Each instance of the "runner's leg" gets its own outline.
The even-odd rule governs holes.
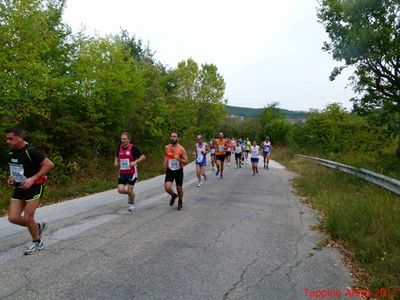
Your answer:
[[[129,194],[129,190],[128,192],[127,188],[125,184],[118,184],[117,188],[118,192],[118,193],[125,194]]]
[[[199,183],[201,183],[202,168],[201,165],[197,164],[196,165],[196,173],[198,180]]]
[[[134,185],[127,185],[127,191],[129,202],[130,204],[134,205],[135,203],[135,202]]]
[[[22,215],[22,213],[25,207],[25,201],[21,200],[11,200],[9,207],[8,216],[8,218],[9,222],[14,224],[26,227],[26,225],[24,222]]]
[[[24,212],[23,221],[26,225],[32,237],[32,240],[35,241],[40,240],[39,233],[38,225],[35,220],[35,217],[34,219],[36,209],[38,208],[40,204],[40,200],[38,198],[37,200],[27,201],[25,207]]]

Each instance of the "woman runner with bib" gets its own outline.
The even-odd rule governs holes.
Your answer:
[[[203,176],[204,177],[204,181],[207,181],[207,177],[205,173],[205,168],[207,164],[206,157],[206,156],[209,151],[209,147],[205,142],[204,144],[203,139],[201,135],[197,135],[197,142],[195,145],[195,153],[194,153],[196,157],[196,172],[198,180],[198,187],[201,187],[203,182],[202,183],[201,176]]]
[[[261,145],[263,149],[264,167],[264,168],[268,169],[269,167],[269,161],[271,153],[272,147],[272,145],[270,141],[269,137],[266,137],[265,141]]]
[[[255,176],[258,171],[259,153],[260,148],[256,143],[256,141],[253,141],[253,143],[251,147],[250,146],[251,163],[253,172],[253,176]]]
[[[216,158],[215,156],[216,152],[215,145],[215,141],[216,140],[212,139],[209,146],[211,159],[212,167],[212,171],[214,171],[216,163]]]

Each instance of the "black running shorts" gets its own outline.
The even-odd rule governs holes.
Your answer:
[[[216,155],[216,160],[219,160],[223,162],[225,159],[226,155]]]
[[[14,192],[12,196],[12,200],[22,200],[27,202],[39,199],[43,196],[44,186],[45,185],[38,185],[34,184],[31,188],[27,189],[23,189],[18,186],[15,186]]]
[[[120,174],[118,180],[118,184],[129,185],[134,185],[137,180],[137,179],[136,175],[134,178],[134,174]]]
[[[183,186],[183,179],[184,177],[183,168],[173,171],[168,168],[167,169],[165,178],[165,182],[172,182],[175,180],[177,186]]]

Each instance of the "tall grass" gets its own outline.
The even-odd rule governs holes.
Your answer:
[[[308,197],[312,205],[323,212],[322,227],[327,230],[333,239],[344,241],[352,251],[355,262],[369,273],[369,279],[359,284],[369,285],[370,289],[396,287],[400,290],[400,197],[392,193],[354,176],[350,175],[318,165],[314,162],[293,156],[293,154],[283,149],[275,149],[273,158],[280,161],[291,169],[301,175],[294,180],[293,184],[301,195]]]
[[[91,160],[86,160],[78,163],[74,174],[58,174],[57,170],[50,175],[50,179],[46,185],[44,196],[41,203],[45,205],[58,202],[115,188],[117,184],[117,172],[113,165],[114,161],[113,158],[107,159],[97,157]],[[146,155],[147,159],[140,164],[139,169],[139,180],[144,180],[161,174],[164,172],[162,152]],[[3,184],[0,185],[0,215],[5,215],[14,188],[6,186],[4,177]]]

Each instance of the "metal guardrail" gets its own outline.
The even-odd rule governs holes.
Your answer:
[[[343,164],[332,161],[319,158],[302,155],[298,154],[298,156],[314,160],[318,162],[319,164],[351,174],[355,175],[382,187],[395,193],[400,195],[400,181],[393,178],[376,173],[365,169],[357,168]]]

